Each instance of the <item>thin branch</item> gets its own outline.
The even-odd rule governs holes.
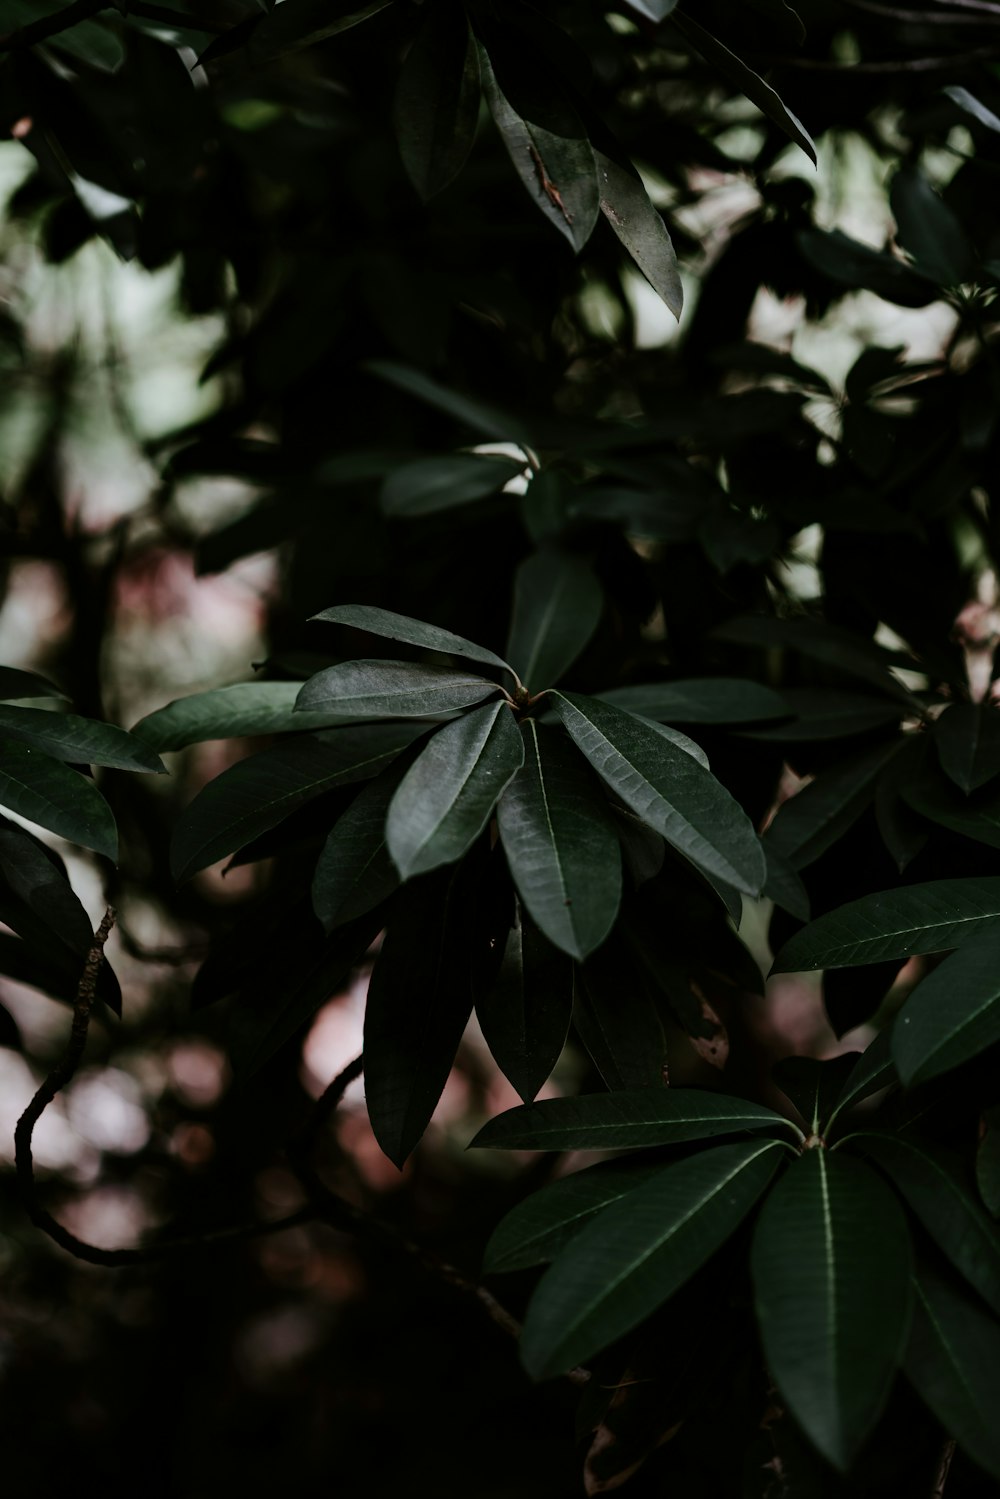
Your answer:
[[[956,1440],[950,1437],[944,1445],[939,1466],[936,1472],[934,1486],[931,1492],[931,1499],[943,1499],[945,1488],[956,1449]]]

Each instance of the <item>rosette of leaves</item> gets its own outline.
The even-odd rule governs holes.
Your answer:
[[[273,831],[290,818],[309,836],[326,835],[306,892],[294,907],[304,938],[278,988],[280,1005],[258,971],[241,975],[210,959],[199,997],[249,989],[251,1011],[267,987],[266,1012],[237,1049],[246,1065],[257,1065],[322,1003],[385,926],[387,934],[375,962],[366,1013],[365,1070],[368,1107],[377,1137],[389,1157],[401,1163],[420,1138],[440,1095],[474,1004],[499,1065],[528,1099],[542,1086],[563,1047],[571,1018],[601,1074],[612,1088],[660,1081],[664,1049],[661,1004],[695,1032],[706,1023],[690,995],[666,994],[654,960],[643,975],[643,928],[659,918],[636,898],[639,885],[649,882],[689,946],[691,927],[709,922],[737,987],[759,988],[759,973],[727,923],[743,895],[758,896],[768,876],[763,849],[745,812],[709,770],[703,752],[682,733],[611,702],[564,691],[554,685],[587,644],[602,611],[601,588],[585,561],[542,552],[521,567],[506,657],[435,626],[374,608],[339,605],[316,617],[433,653],[434,660],[351,659],[323,668],[304,683],[253,683],[173,704],[137,727],[145,739],[163,749],[216,733],[279,732],[280,741],[234,766],[204,788],[179,819],[172,850],[175,875],[184,879],[228,855],[263,857]],[[622,1028],[614,1019],[621,977],[625,971],[635,1026]]]

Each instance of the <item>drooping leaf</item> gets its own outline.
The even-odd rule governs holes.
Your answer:
[[[864,1133],[851,1142],[886,1173],[906,1202],[931,1235],[938,1248],[994,1312],[1000,1312],[1000,1232],[965,1191],[958,1177],[959,1162],[949,1161],[900,1135]]]
[[[576,1031],[606,1085],[613,1090],[663,1086],[666,1043],[660,1018],[635,957],[615,935],[578,967],[573,1016]]]
[[[764,845],[767,867],[767,878],[762,892],[779,907],[800,920],[808,922],[812,913],[807,889],[793,866],[779,854],[771,842],[765,838]]]
[[[313,910],[327,931],[358,918],[382,903],[399,885],[399,877],[388,851],[385,826],[389,806],[406,769],[397,762],[391,764],[363,789],[336,822],[325,842],[314,871],[311,892]]]
[[[387,360],[377,359],[365,361],[364,369],[485,437],[507,439],[520,443],[531,437],[519,417],[448,388],[421,371]],[[468,655],[468,652],[457,652],[451,647],[452,653]],[[399,639],[410,638],[402,636],[391,636]],[[471,659],[485,659],[479,655]]]
[[[395,467],[385,480],[380,491],[380,503],[385,514],[395,517],[418,517],[438,513],[468,504],[498,493],[507,482],[522,472],[524,462],[500,456],[469,453],[453,453],[418,459]]]
[[[580,1230],[589,1221],[604,1208],[624,1197],[663,1169],[662,1164],[612,1161],[572,1173],[529,1195],[501,1220],[488,1243],[484,1255],[484,1271],[489,1274],[508,1272],[551,1261]]]
[[[894,742],[851,756],[837,763],[782,804],[766,833],[764,842],[796,870],[801,870],[816,860],[850,828],[872,800],[878,775],[897,747]]]
[[[753,615],[742,615],[713,630],[714,637],[739,644],[787,648],[869,682],[883,691],[901,699],[912,710],[922,711],[922,705],[891,673],[892,659],[882,647],[847,630],[823,620],[807,618],[782,619]]]
[[[0,973],[19,983],[36,989],[51,998],[70,1005],[74,1002],[85,959],[47,940],[39,943],[0,931]],[[97,978],[97,998],[107,1004],[112,1013],[118,1016],[122,1015],[122,997],[119,981],[106,959]],[[0,918],[14,929],[6,903],[0,903],[3,914]]]
[[[23,902],[47,931],[48,938],[78,957],[86,957],[93,944],[93,927],[87,912],[70,884],[60,861],[31,834],[5,818],[0,818],[0,873],[11,895]],[[19,923],[13,920],[8,923],[17,931]]]
[[[249,59],[255,64],[309,47],[352,28],[385,9],[391,0],[328,0],[285,0],[265,15],[253,18],[257,23],[253,28],[247,27],[238,40],[246,46]],[[200,59],[203,63],[224,54],[225,34],[204,53]],[[245,24],[238,23],[234,31]]]
[[[935,192],[921,171],[914,167],[904,167],[895,175],[890,188],[890,204],[896,221],[898,242],[912,255],[918,269],[944,287],[953,287],[972,279],[976,270],[974,252],[957,217]]]
[[[117,832],[112,811],[92,781],[60,762],[18,740],[0,735],[0,805],[72,842],[94,851],[114,861],[117,857]]]
[[[906,1087],[925,1082],[972,1059],[1000,1039],[1000,927],[979,932],[920,981],[906,1001],[893,1030],[893,1056],[901,1079]]]
[[[23,698],[40,697],[62,698],[66,695],[54,685],[35,673],[7,666],[0,666],[0,700],[15,700]]]
[[[403,723],[338,728],[316,734],[297,737],[244,759],[207,784],[180,816],[175,827],[171,853],[171,865],[175,880],[181,881],[253,841],[300,806],[332,788],[371,778],[387,766],[427,726]]]
[[[762,111],[764,115],[805,152],[813,164],[817,165],[815,146],[810,136],[796,116],[785,106],[775,90],[724,45],[686,14],[674,13],[672,23],[695,47],[705,60],[717,69]]]
[[[459,859],[485,827],[501,794],[524,763],[524,744],[507,702],[502,701],[474,710],[436,732],[403,778],[390,805],[386,826],[387,845],[394,864],[404,880]]]
[[[766,1362],[783,1401],[815,1446],[840,1471],[847,1469],[881,1413],[909,1327],[911,1246],[904,1214],[894,1194],[874,1170],[857,1160],[819,1148],[807,1151],[795,1161],[766,1201],[755,1229],[751,1258],[757,1314]]]
[[[683,288],[676,255],[670,235],[663,218],[650,199],[641,178],[626,154],[620,147],[603,135],[594,149],[600,209],[617,237],[638,268],[674,316],[679,319],[683,306]]]
[[[444,629],[381,609],[367,606],[343,605],[326,609],[312,617],[317,620],[342,624],[382,637],[396,640],[437,652],[456,656],[501,668],[515,675],[512,668],[494,653]]]
[[[621,895],[621,855],[617,835],[603,796],[577,755],[556,733],[530,719],[522,725],[526,760],[501,797],[497,810],[498,829],[514,882],[526,909],[547,938],[562,951],[580,960],[595,950],[607,936],[616,918]]]
[[[777,955],[772,971],[778,973],[850,966],[955,949],[1000,920],[1000,876],[936,881],[870,895],[846,904],[816,919],[787,943]]]
[[[800,1138],[800,1130],[782,1115],[752,1102],[694,1088],[644,1088],[545,1100],[510,1109],[487,1123],[472,1141],[470,1147],[527,1150],[586,1150],[641,1148],[729,1134],[741,1134],[769,1130],[776,1134],[783,1131]]]
[[[373,1131],[384,1154],[400,1168],[421,1138],[440,1097],[472,1009],[467,933],[469,876],[464,864],[432,874],[400,892],[370,981],[364,1027],[364,1060],[366,1099]]]
[[[296,711],[323,712],[356,720],[385,718],[426,717],[468,707],[499,691],[497,684],[484,677],[463,671],[420,664],[373,659],[345,662],[323,669],[305,683],[296,700]]]
[[[59,760],[80,764],[107,766],[141,772],[166,773],[165,767],[148,745],[120,728],[74,715],[27,708],[0,705],[0,734],[34,747]]]
[[[745,731],[745,738],[789,743],[838,738],[864,733],[900,720],[901,707],[898,702],[865,694],[855,694],[826,689],[785,689],[783,694],[790,717],[784,722],[761,729]]]
[[[293,710],[302,685],[300,681],[261,681],[236,684],[175,700],[139,721],[130,732],[158,752],[175,751],[205,740],[259,736],[334,727],[339,716],[323,711],[314,714]]]
[[[660,684],[641,684],[613,689],[596,695],[602,700],[620,708],[648,718],[670,722],[728,724],[788,718],[792,712],[783,695],[752,681],[726,678],[703,678]]]
[[[963,792],[971,793],[1000,773],[1000,710],[987,704],[954,703],[935,722],[932,733],[942,767],[950,778]]]
[[[947,1432],[953,1435],[964,1452],[996,1479],[1000,1479],[1000,1435],[995,1414],[1000,1407],[1000,1323],[985,1314],[980,1303],[931,1268],[921,1264],[914,1279],[914,1306],[910,1335],[902,1365],[908,1380]]]
[[[604,1208],[562,1251],[539,1283],[528,1309],[521,1340],[521,1357],[530,1374],[540,1378],[565,1372],[632,1329],[665,1302],[729,1238],[766,1189],[783,1158],[783,1147],[776,1142],[758,1141],[718,1146],[666,1167],[624,1197]]]
[[[393,110],[396,135],[403,164],[418,194],[426,201],[448,186],[462,169],[475,136],[480,100],[480,81],[478,51],[464,9],[453,2],[430,6],[400,70]]]
[[[827,1122],[828,1128],[840,1113],[852,1108],[879,1090],[890,1086],[896,1082],[896,1070],[891,1051],[891,1030],[886,1027],[857,1059],[852,1070],[848,1075],[841,1091],[834,1101]]]
[[[583,558],[545,549],[530,556],[519,566],[515,579],[513,619],[505,653],[531,693],[556,684],[586,646],[598,625],[603,607],[603,591],[593,571]]]
[[[537,207],[578,253],[587,243],[600,210],[596,160],[584,127],[568,97],[562,93],[557,82],[522,53],[506,58],[502,68],[496,51],[491,54],[480,44],[479,51],[483,90],[492,115],[516,171]]]
[[[798,248],[808,263],[836,283],[849,288],[868,290],[896,305],[912,308],[922,308],[939,299],[941,290],[933,280],[890,253],[873,249],[838,230],[828,231],[816,228],[799,231],[796,237]]]
[[[764,852],[743,809],[707,770],[631,715],[595,699],[557,692],[552,695],[552,705],[586,758],[627,806],[689,860],[744,893],[758,895],[765,881],[766,871]]]
[[[476,1010],[483,1036],[498,1066],[526,1102],[532,1101],[551,1073],[565,1044],[573,1008],[573,960],[549,943],[524,909],[519,909],[509,930],[497,978],[486,994],[477,999]]]
[[[913,779],[922,777],[928,753],[927,735],[906,735],[894,754],[880,772],[876,786],[874,809],[879,833],[888,852],[902,872],[927,844],[930,834],[925,822],[904,799],[903,792]]]

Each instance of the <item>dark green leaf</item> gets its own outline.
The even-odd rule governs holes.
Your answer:
[[[498,1066],[526,1103],[532,1101],[549,1076],[565,1045],[573,1007],[573,961],[547,941],[523,909],[519,909],[507,936],[503,957],[495,983],[476,1003],[477,1015],[485,1040]]]
[[[847,630],[822,620],[806,618],[782,619],[744,614],[713,630],[714,637],[740,644],[791,649],[851,675],[859,677],[900,699],[912,710],[922,711],[922,704],[889,672],[893,661],[881,647]]]
[[[904,1137],[867,1133],[854,1137],[851,1144],[860,1149],[886,1173],[944,1255],[996,1313],[1000,1311],[1000,1239],[996,1227],[964,1190],[956,1174],[957,1163],[950,1164]]]
[[[885,765],[878,778],[875,797],[875,814],[880,835],[887,850],[901,872],[926,847],[930,834],[925,822],[903,799],[903,791],[913,779],[922,777],[928,753],[928,738],[921,734],[907,734],[890,761]]]
[[[622,800],[685,857],[743,893],[758,895],[766,878],[764,852],[744,811],[717,780],[692,758],[632,716],[595,699],[554,692],[552,700],[556,712],[587,759]]]
[[[524,762],[524,744],[508,704],[502,700],[469,713],[435,733],[405,775],[390,805],[386,827],[387,845],[394,864],[404,880],[459,859],[487,825],[499,797]]]
[[[767,867],[767,876],[763,892],[776,905],[801,921],[809,922],[811,912],[808,891],[794,868],[778,853],[766,838],[764,844]]]
[[[564,1249],[543,1277],[529,1306],[521,1341],[521,1355],[528,1372],[539,1378],[563,1373],[625,1334],[663,1304],[727,1240],[764,1192],[781,1162],[784,1148],[775,1142],[751,1142],[718,1146],[667,1167],[598,1214]]]
[[[520,419],[504,410],[487,405],[446,387],[424,373],[392,361],[378,359],[365,361],[364,369],[485,437],[509,439],[520,443],[530,436]],[[393,636],[400,639],[409,637]]]
[[[77,957],[85,958],[93,944],[93,926],[85,909],[70,884],[59,861],[31,833],[0,817],[0,870],[11,894],[23,903],[47,930],[49,938]],[[18,930],[16,919],[7,922]]]
[[[896,1082],[896,1070],[891,1053],[891,1030],[887,1028],[881,1032],[857,1060],[834,1104],[827,1123],[828,1128],[839,1114],[854,1107],[875,1092],[888,1087]]]
[[[484,1271],[490,1274],[514,1271],[551,1261],[580,1230],[591,1219],[604,1208],[624,1197],[663,1169],[662,1164],[615,1162],[602,1163],[562,1178],[531,1194],[506,1215],[492,1235],[484,1254]]]
[[[73,715],[21,707],[0,706],[0,733],[41,750],[57,759],[78,764],[98,765],[144,772],[167,773],[158,756],[146,744],[120,728]]]
[[[62,698],[66,696],[55,686],[42,677],[32,672],[6,666],[0,666],[0,700],[14,700],[23,698],[42,697]]]
[[[394,102],[395,131],[404,166],[419,195],[426,201],[449,185],[464,165],[475,136],[480,100],[480,83],[478,51],[463,7],[447,1],[430,6],[400,71]]]
[[[562,951],[580,960],[596,949],[608,935],[617,914],[621,893],[621,848],[602,793],[574,751],[555,732],[528,719],[522,726],[525,744],[525,763],[504,792],[497,809],[499,833],[515,884],[527,910],[546,937]]]
[[[515,675],[509,665],[492,652],[444,629],[378,608],[365,606],[343,605],[327,609],[312,617],[317,620],[342,624],[382,637],[396,640],[437,652],[456,656],[501,668]]]
[[[766,833],[764,842],[796,870],[804,869],[830,848],[854,823],[874,798],[876,778],[897,747],[893,742],[853,755],[837,763],[782,804]]]
[[[430,716],[468,707],[499,691],[497,684],[484,677],[455,669],[378,659],[339,663],[320,671],[302,687],[296,700],[296,711],[322,712],[354,719],[380,719]]]
[[[380,773],[371,784],[364,788],[337,821],[327,838],[315,868],[312,884],[312,904],[314,912],[327,931],[362,916],[382,903],[399,885],[399,877],[387,850],[385,826],[389,806],[405,770],[397,761]]]
[[[578,968],[573,1017],[576,1031],[606,1085],[613,1090],[663,1086],[667,1046],[659,1015],[631,953],[614,937]]]
[[[645,717],[668,722],[701,723],[744,723],[789,717],[793,711],[785,701],[784,695],[746,679],[704,678],[660,684],[641,684],[614,689],[597,694],[600,700]]]
[[[456,453],[417,459],[393,469],[382,485],[380,499],[383,512],[393,517],[420,517],[462,506],[495,494],[510,480],[524,470],[523,461],[498,456]]]
[[[936,881],[866,896],[827,913],[790,940],[778,953],[772,972],[789,972],[867,964],[891,958],[946,951],[958,947],[1000,919],[1000,876]]]
[[[676,255],[669,232],[660,213],[651,201],[640,177],[628,157],[615,142],[601,140],[606,149],[595,146],[594,153],[599,191],[599,206],[615,234],[636,265],[675,317],[679,319],[683,306],[683,290]]]
[[[338,723],[340,716],[327,712],[309,713],[293,710],[301,688],[299,681],[261,681],[231,685],[176,700],[138,722],[131,732],[158,752],[179,750],[205,740],[258,736],[331,727]]]
[[[972,279],[975,271],[975,256],[959,220],[935,192],[919,169],[905,166],[894,178],[890,190],[890,204],[896,221],[898,242],[912,255],[918,269],[944,287],[953,287]]]
[[[990,704],[956,703],[951,706],[936,720],[932,732],[942,767],[950,778],[963,792],[971,793],[1000,773],[1000,710]]]
[[[513,616],[506,654],[525,685],[532,693],[554,685],[582,652],[597,627],[603,608],[603,592],[593,570],[583,559],[553,551],[540,551],[522,562],[516,573]]]
[[[387,766],[426,726],[418,724],[392,724],[340,728],[288,740],[238,763],[204,787],[177,820],[170,858],[175,879],[180,881],[250,843],[304,803],[337,786],[350,784],[372,777]]]
[[[39,944],[0,932],[0,973],[65,1004],[73,1004],[85,961],[83,957],[73,957],[63,949],[48,943]],[[122,1015],[122,998],[119,981],[106,960],[102,965],[97,982],[97,998],[107,1004],[113,1014]],[[6,924],[10,924],[6,910],[2,918]]]
[[[640,1148],[763,1130],[784,1131],[801,1138],[800,1131],[780,1114],[752,1102],[694,1088],[645,1088],[546,1100],[511,1109],[489,1121],[472,1141],[470,1147],[527,1150],[584,1150]]]
[[[817,1147],[796,1160],[764,1204],[755,1232],[751,1257],[757,1313],[767,1364],[783,1401],[816,1447],[837,1469],[847,1469],[881,1413],[909,1327],[911,1244],[905,1218],[894,1194],[869,1166]]]
[[[847,1079],[853,1071],[858,1057],[858,1053],[849,1053],[826,1060],[794,1055],[783,1058],[772,1069],[773,1079],[790,1100],[795,1104],[811,1135],[819,1135]]]
[[[808,263],[836,283],[854,289],[865,289],[897,305],[914,308],[926,307],[941,297],[940,289],[934,281],[887,252],[875,250],[837,230],[829,231],[811,228],[799,232],[796,237],[797,246]]]
[[[926,976],[911,993],[897,1018],[893,1035],[893,1057],[904,1085],[911,1086],[929,1080],[973,1058],[1000,1039],[1000,927],[977,934]]]
[[[246,34],[247,51],[250,61],[257,63],[312,46],[369,19],[390,4],[392,0],[369,0],[365,3],[354,0],[285,0],[259,20],[258,25]],[[207,60],[207,52],[201,60]]]
[[[827,689],[785,689],[783,694],[788,712],[793,715],[788,721],[768,728],[745,731],[745,737],[778,742],[800,742],[845,737],[862,733],[900,720],[902,705],[891,700]]]
[[[93,782],[60,762],[17,740],[0,736],[0,805],[66,839],[90,849],[114,861],[117,857],[117,832],[112,812]]]

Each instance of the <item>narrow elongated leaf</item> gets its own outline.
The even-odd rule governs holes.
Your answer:
[[[269,735],[331,727],[338,723],[339,715],[322,711],[315,713],[293,710],[302,686],[300,681],[263,681],[236,684],[175,700],[139,721],[130,731],[157,752],[174,751],[205,740]]]
[[[117,856],[117,831],[111,810],[92,781],[60,762],[18,740],[0,735],[0,805],[66,839],[114,860]]]
[[[683,306],[683,289],[676,255],[669,232],[661,215],[650,199],[641,179],[625,152],[614,143],[602,140],[594,150],[601,211],[619,240],[638,268],[675,317],[679,319]]]
[[[482,436],[493,438],[507,438],[519,443],[530,439],[530,434],[519,418],[506,411],[478,401],[444,386],[423,372],[388,360],[368,360],[362,367],[369,372],[446,415]],[[392,636],[401,639],[410,637]]]
[[[402,162],[418,194],[426,201],[445,188],[458,175],[470,151],[475,134],[480,100],[479,54],[464,9],[453,2],[430,6],[400,71],[394,103],[394,124]]]
[[[573,1007],[573,960],[549,943],[523,909],[519,909],[508,935],[495,984],[477,1002],[477,1015],[483,1035],[498,1066],[526,1103],[531,1101],[550,1075],[565,1045]]]
[[[647,718],[671,722],[728,724],[789,718],[792,712],[783,695],[752,681],[726,678],[703,678],[660,684],[641,684],[614,689],[596,695],[600,700]]]
[[[903,798],[903,792],[912,780],[923,775],[929,748],[926,735],[913,734],[905,736],[896,753],[879,774],[875,796],[875,816],[880,835],[887,850],[902,872],[927,844],[931,833],[925,822]]]
[[[386,829],[387,843],[392,860],[404,880],[459,859],[486,826],[501,793],[524,763],[524,744],[507,702],[501,701],[476,710],[437,731],[405,775],[389,807]]]
[[[792,865],[780,855],[766,838],[764,844],[767,867],[767,878],[762,893],[781,908],[800,920],[808,922],[811,914],[810,900],[807,889]]]
[[[972,117],[978,124],[991,131],[1000,134],[1000,118],[985,106],[966,89],[960,86],[950,86],[943,90],[962,111]]]
[[[551,1261],[579,1231],[603,1209],[622,1198],[663,1170],[662,1164],[615,1162],[602,1163],[562,1178],[531,1194],[502,1219],[488,1243],[484,1255],[484,1271],[489,1274],[508,1272]]]
[[[783,103],[777,93],[743,61],[686,14],[674,13],[672,23],[695,47],[705,60],[715,67],[753,103],[817,165],[817,156],[812,138],[798,119]]]
[[[529,719],[522,726],[526,761],[506,789],[497,807],[498,829],[514,882],[531,917],[554,945],[571,956],[582,960],[606,939],[617,915],[621,894],[621,858],[618,837],[601,792],[570,747],[558,735]]]
[[[599,700],[561,693],[552,694],[553,707],[587,759],[627,806],[693,863],[744,893],[758,895],[767,877],[764,852],[750,822],[740,806],[706,769],[632,716]]]
[[[524,54],[502,70],[503,85],[498,79],[490,56],[480,43],[480,65],[484,93],[492,115],[516,171],[535,204],[552,226],[564,236],[578,253],[590,237],[600,208],[595,156],[581,120],[550,74],[539,76]]]
[[[354,719],[375,718],[425,717],[467,707],[499,691],[497,684],[481,676],[458,670],[419,664],[372,659],[340,663],[318,672],[300,689],[295,711],[324,712]]]
[[[751,1102],[693,1088],[655,1089],[644,1088],[567,1098],[544,1100],[509,1110],[485,1124],[469,1147],[529,1150],[585,1150],[641,1148],[729,1134],[785,1131],[800,1139],[802,1134],[789,1120],[769,1109]]]
[[[779,742],[801,742],[845,737],[866,732],[900,720],[902,705],[889,699],[825,689],[785,689],[784,695],[788,712],[794,715],[785,722],[765,728],[746,731],[744,737]]]
[[[499,456],[456,453],[418,459],[395,468],[386,478],[380,492],[380,504],[387,515],[399,517],[415,517],[434,514],[468,504],[498,493],[508,481],[523,471],[524,463]]]
[[[381,609],[367,606],[343,605],[329,608],[314,616],[316,620],[342,624],[382,637],[392,639],[441,653],[453,655],[502,668],[516,676],[512,667],[492,652],[444,629]]]
[[[976,1156],[976,1181],[981,1200],[993,1219],[1000,1218],[1000,1105],[984,1109],[981,1118],[981,1134]]]
[[[840,1471],[847,1469],[882,1411],[909,1328],[911,1247],[904,1214],[890,1187],[865,1163],[817,1148],[802,1154],[767,1199],[756,1227],[751,1256],[757,1313],[767,1365],[785,1403],[814,1445]]]
[[[281,5],[269,10],[247,38],[249,54],[253,62],[263,61],[314,45],[365,21],[390,4],[392,0],[331,0],[286,0]]]
[[[1000,1479],[1000,1431],[995,1414],[1000,1407],[1000,1323],[984,1314],[981,1304],[928,1266],[920,1265],[914,1280],[914,1302],[911,1332],[902,1365],[907,1378],[939,1422],[969,1456],[995,1478]]]
[[[936,881],[866,896],[821,916],[789,941],[778,954],[771,972],[789,972],[849,966],[956,949],[1000,920],[1000,876]]]
[[[862,752],[834,765],[783,803],[765,835],[765,843],[796,870],[804,868],[816,860],[850,828],[872,800],[878,774],[898,747],[892,743]]]
[[[415,723],[341,728],[293,739],[243,760],[206,785],[184,811],[176,824],[171,854],[173,876],[180,881],[244,846],[283,820],[292,811],[331,788],[370,778],[383,769],[426,727]]]
[[[603,591],[591,567],[581,558],[553,551],[541,551],[526,559],[516,571],[513,616],[506,654],[531,693],[554,685],[585,648],[598,625],[603,607]]]
[[[5,818],[0,818],[0,872],[12,896],[21,901],[46,929],[48,938],[76,956],[85,958],[93,944],[93,927],[85,909],[70,885],[60,861],[31,834]],[[20,923],[6,916],[7,923],[18,931]]]
[[[362,916],[385,900],[399,884],[399,876],[387,849],[385,826],[389,806],[405,770],[396,762],[380,773],[371,784],[365,787],[337,821],[327,838],[315,868],[311,891],[313,910],[327,931]]]
[[[529,1373],[539,1378],[563,1373],[629,1331],[664,1303],[732,1234],[768,1186],[784,1156],[783,1147],[775,1141],[723,1145],[670,1165],[598,1214],[563,1250],[543,1277],[529,1305],[521,1341],[522,1359]]]
[[[923,817],[958,834],[995,848],[1000,848],[1000,783],[985,786],[967,797],[940,772],[933,762],[925,758],[924,763],[899,788],[906,803]]]
[[[914,988],[897,1019],[893,1034],[893,1056],[902,1081],[907,1087],[929,1080],[973,1058],[1000,1039],[1000,926],[976,935],[931,972]]]
[[[660,1017],[635,956],[616,934],[578,968],[573,1017],[576,1031],[606,1085],[613,1090],[663,1086],[666,1042]]]
[[[827,1121],[827,1129],[840,1113],[850,1109],[879,1090],[890,1086],[896,1082],[896,1069],[891,1052],[891,1030],[887,1028],[881,1032],[857,1060],[833,1106]]]
[[[932,732],[942,767],[954,783],[964,792],[971,793],[1000,773],[1000,710],[987,704],[955,703],[936,720]]]
[[[0,734],[37,748],[59,760],[80,764],[108,766],[142,772],[167,773],[157,754],[145,743],[118,727],[73,715],[28,708],[0,705]]]
[[[780,619],[754,615],[742,615],[713,630],[714,637],[744,645],[787,648],[869,682],[906,703],[909,708],[922,712],[922,705],[891,673],[892,659],[882,647],[847,630],[822,620],[808,618]]]
[[[905,166],[894,178],[890,188],[890,204],[896,221],[898,241],[913,257],[918,269],[945,287],[953,287],[971,279],[975,272],[974,252],[957,217],[935,192],[919,169]]]
[[[1000,1312],[1000,1232],[963,1188],[958,1176],[961,1162],[949,1162],[901,1136],[865,1133],[851,1142],[885,1172],[946,1257],[995,1312]]]
[[[467,870],[460,866],[431,875],[400,893],[369,986],[364,1029],[364,1059],[366,1098],[372,1127],[382,1151],[400,1168],[423,1134],[447,1080],[473,1004],[469,975]]]
[[[807,262],[836,283],[854,289],[866,289],[896,305],[914,308],[924,307],[939,299],[941,292],[936,282],[900,258],[885,251],[878,251],[848,236],[839,230],[827,231],[811,227],[796,234],[797,246]]]
[[[0,666],[0,700],[14,700],[23,698],[40,697],[62,698],[66,695],[46,679],[32,672],[6,666]]]

